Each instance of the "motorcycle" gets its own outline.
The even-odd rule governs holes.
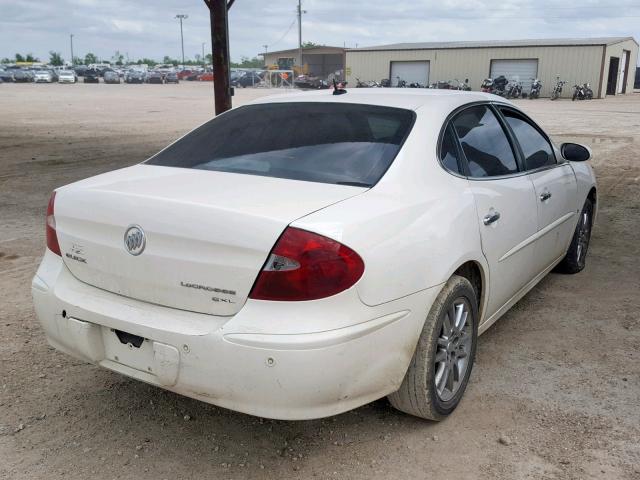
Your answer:
[[[483,81],[480,88],[481,92],[487,93],[491,93],[491,91],[493,87],[493,79],[489,78],[487,78],[483,80]]]
[[[538,99],[540,95],[542,84],[540,80],[536,78],[537,79],[531,79],[533,80],[530,91],[529,96],[530,99]]]
[[[493,80],[493,84],[489,93],[504,97],[507,84],[509,83],[505,76],[502,75]]]
[[[407,86],[407,82],[399,77],[398,75],[397,78],[397,82],[396,87],[399,88],[406,88]]]
[[[457,86],[456,87],[452,87],[452,89],[466,91],[471,91],[471,88],[468,84],[470,79],[466,78],[463,83],[458,80],[459,79],[455,79],[455,82],[457,82]]]
[[[514,79],[514,80],[509,81],[505,89],[505,95],[504,93],[505,98],[519,98],[522,93],[522,84],[518,81]]]
[[[581,85],[574,85],[574,90],[572,98],[573,101],[578,100],[591,100],[593,97],[593,92],[591,88],[589,83],[585,83]]]
[[[565,81],[561,81],[558,76],[557,78],[557,82],[552,92],[551,99],[551,100],[555,100],[561,96],[563,87],[567,82]]]

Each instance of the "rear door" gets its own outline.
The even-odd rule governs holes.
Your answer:
[[[475,199],[483,252],[489,264],[489,295],[487,311],[487,318],[491,316],[513,297],[533,277],[534,251],[533,243],[537,229],[536,199],[533,184],[519,169],[515,152],[500,120],[488,105],[474,105],[458,113],[451,121],[462,149],[464,167]]]
[[[577,190],[577,182],[572,169],[568,162],[562,161],[558,163],[551,144],[544,132],[532,121],[521,113],[512,109],[501,107],[500,109],[518,147],[524,168],[535,189],[538,217],[538,232],[536,242],[536,273],[541,272],[565,254],[573,232],[577,218],[575,209]]]

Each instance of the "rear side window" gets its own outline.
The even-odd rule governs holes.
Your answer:
[[[457,134],[468,164],[470,176],[478,178],[505,175],[518,171],[516,158],[504,130],[493,112],[486,105],[478,105],[464,110],[455,117],[452,122]]]
[[[455,134],[452,129],[452,125],[448,125],[442,138],[439,157],[443,166],[448,170],[455,173],[462,174],[462,170],[460,167],[460,162],[457,145],[456,144]]]
[[[206,123],[147,161],[148,164],[256,175],[325,183],[364,186],[372,186],[381,178],[393,161],[414,123],[415,113],[409,110],[367,105],[328,103],[307,103],[295,102],[244,106],[230,111]]]
[[[556,164],[556,160],[551,145],[538,129],[532,125],[520,115],[510,110],[502,110],[503,115],[513,132],[520,146],[524,156],[525,170],[531,170],[547,166]]]

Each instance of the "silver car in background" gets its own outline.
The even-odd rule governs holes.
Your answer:
[[[77,81],[77,76],[75,72],[70,70],[62,70],[59,72],[58,79],[58,83],[76,83]]]

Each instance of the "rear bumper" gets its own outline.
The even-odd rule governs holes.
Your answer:
[[[263,417],[292,420],[318,418],[340,413],[372,401],[396,390],[400,386],[418,339],[426,313],[439,290],[438,286],[374,308],[360,302],[355,287],[332,298],[313,302],[273,302],[249,301],[234,317],[221,317],[183,311],[137,301],[97,289],[75,279],[59,257],[47,251],[32,286],[35,309],[50,344],[63,352],[120,373],[183,395],[234,410]],[[120,343],[113,329],[146,338],[142,346],[137,348]]]

